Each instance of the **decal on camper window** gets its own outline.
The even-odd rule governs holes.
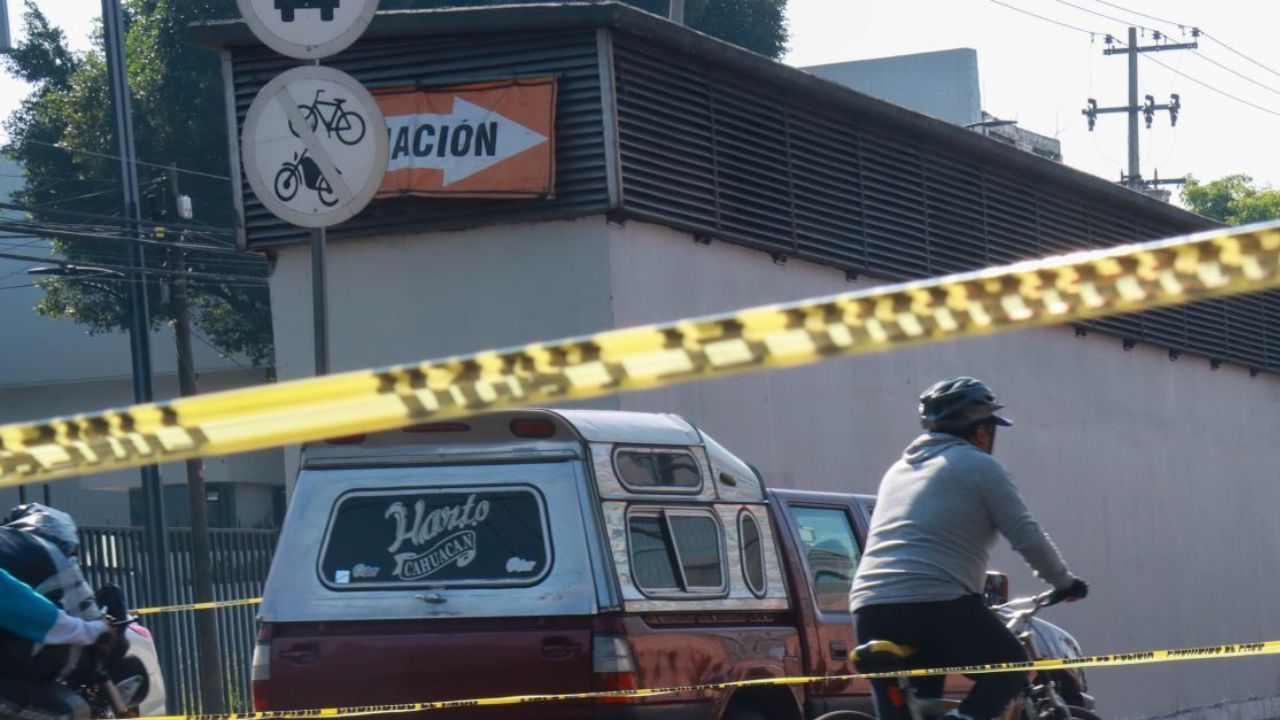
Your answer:
[[[338,590],[401,587],[495,586],[525,586],[538,583],[550,569],[552,553],[543,499],[536,489],[526,486],[488,486],[471,488],[433,488],[350,492],[339,499],[332,515],[320,559],[319,574],[327,586]]]

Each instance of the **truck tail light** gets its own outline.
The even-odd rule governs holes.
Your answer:
[[[510,422],[510,429],[513,435],[520,438],[537,439],[549,438],[555,436],[555,426],[550,420],[542,418],[518,418]]]
[[[599,691],[636,690],[638,686],[635,664],[628,643],[624,637],[616,634],[598,633],[593,636],[592,651],[593,677],[593,689]],[[626,703],[634,701],[630,696],[597,698],[598,703]]]
[[[253,652],[252,661],[251,688],[254,712],[264,712],[270,708],[270,654],[271,650],[270,635],[270,626],[263,624],[259,629],[258,640]]]

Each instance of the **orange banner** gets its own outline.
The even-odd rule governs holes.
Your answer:
[[[486,198],[551,197],[554,193],[554,135],[556,80],[551,76],[423,89],[393,88],[374,92],[388,125],[390,150],[387,171],[377,196],[465,196]]]

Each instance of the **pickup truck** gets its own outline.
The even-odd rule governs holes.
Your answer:
[[[869,684],[858,680],[677,691],[658,695],[629,695],[630,690],[848,673],[855,634],[846,599],[874,504],[870,496],[766,488],[761,474],[695,426],[675,415],[581,410],[521,410],[332,441],[307,447],[263,598],[254,667],[254,709],[263,711],[618,690],[608,697],[564,699],[511,706],[451,708],[428,713],[430,718],[638,718],[658,720],[801,720],[839,709],[872,712]],[[957,677],[948,688],[959,693],[967,682]]]

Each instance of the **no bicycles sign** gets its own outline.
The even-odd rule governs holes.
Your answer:
[[[281,73],[265,85],[251,104],[243,126],[241,141],[245,174],[255,195],[265,207],[283,220],[303,227],[325,227],[345,221],[359,212],[373,198],[380,185],[388,163],[388,141],[385,121],[376,101],[355,79],[340,71],[320,66],[304,66]]]
[[[373,18],[378,4],[378,0],[237,0],[241,15],[254,33],[262,42],[283,55],[304,59],[316,59],[335,54],[348,46],[360,36]]]

